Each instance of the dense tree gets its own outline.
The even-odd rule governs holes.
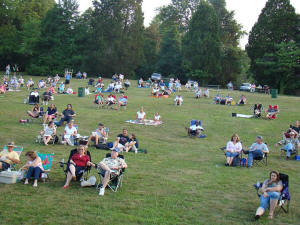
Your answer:
[[[192,75],[197,79],[207,82],[219,82],[219,78],[221,69],[220,59],[221,53],[221,46],[219,33],[220,27],[219,28],[218,18],[213,7],[203,0],[194,14],[189,24],[188,31],[185,36],[184,39],[183,49],[185,62],[184,63],[184,69]]]
[[[142,2],[141,0],[103,0],[99,1],[94,1],[94,11],[92,17],[92,30],[90,46],[92,46],[88,61],[88,65],[91,71],[97,71],[103,75],[110,76],[114,73],[124,73],[129,75],[133,75],[135,70],[141,63],[143,59],[143,15],[141,6]]]
[[[277,81],[278,79],[274,77],[276,74],[266,73],[264,72],[265,67],[260,63],[267,54],[274,54],[277,50],[277,45],[283,43],[295,42],[297,39],[297,32],[299,32],[299,24],[298,20],[299,16],[296,15],[295,10],[291,4],[289,0],[269,0],[259,16],[258,20],[252,29],[250,33],[249,40],[248,44],[246,48],[248,55],[251,60],[251,71],[256,81],[270,85],[274,88],[282,89],[279,91],[284,94],[284,85],[280,85]]]
[[[174,75],[172,76],[180,77],[181,67],[181,59],[182,61],[181,52],[181,41],[177,26],[173,24],[165,31],[162,40],[159,55],[159,59],[157,63],[157,71],[164,75],[165,76]]]

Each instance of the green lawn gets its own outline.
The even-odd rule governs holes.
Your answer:
[[[254,224],[253,217],[259,202],[252,184],[267,179],[269,171],[276,170],[289,174],[290,178],[291,205],[289,214],[277,213],[271,223],[265,215],[258,224],[300,224],[300,161],[287,161],[281,158],[279,148],[273,146],[281,137],[281,133],[292,123],[299,118],[300,104],[300,97],[279,96],[276,100],[267,95],[246,93],[248,104],[244,107],[212,105],[212,98],[195,100],[192,92],[182,92],[184,99],[183,107],[174,107],[173,102],[174,95],[168,99],[153,99],[149,97],[150,89],[139,89],[135,87],[136,81],[132,81],[133,87],[128,90],[129,102],[127,110],[117,110],[97,109],[93,104],[93,95],[82,98],[75,96],[55,95],[55,103],[61,113],[67,103],[71,103],[77,115],[75,122],[79,125],[79,134],[88,136],[96,127],[99,122],[104,123],[111,130],[109,141],[113,141],[123,127],[128,128],[129,132],[137,135],[141,148],[146,148],[149,153],[136,155],[129,153],[125,155],[128,166],[122,188],[116,193],[107,190],[104,197],[99,197],[95,188],[81,188],[79,183],[71,183],[70,189],[62,190],[65,176],[58,163],[62,158],[66,159],[72,148],[60,145],[43,146],[35,143],[35,138],[41,129],[41,124],[36,121],[27,125],[20,125],[17,120],[27,118],[26,113],[32,106],[24,105],[23,101],[28,92],[25,88],[20,92],[7,92],[4,98],[0,98],[0,142],[2,146],[11,140],[24,147],[24,151],[33,150],[48,153],[54,152],[55,156],[51,172],[51,182],[39,183],[39,187],[35,189],[30,185],[26,186],[20,183],[9,185],[0,184],[1,197],[0,212],[0,224],[164,224]],[[238,133],[245,147],[249,147],[255,140],[256,135],[263,135],[270,148],[268,167],[240,168],[228,168],[224,166],[225,158],[219,148],[225,145],[233,133]],[[266,104],[279,104],[280,110],[279,118],[273,121],[254,119],[231,118],[231,112],[250,114],[250,107],[256,102]],[[158,127],[149,127],[127,124],[123,121],[135,118],[136,112],[143,105],[148,117],[152,117],[157,110],[165,123]],[[187,137],[184,127],[188,125],[189,119],[201,119],[208,137],[204,139],[192,139]],[[100,162],[107,152],[90,147],[93,162]],[[80,86],[86,86],[86,81],[72,80],[71,85],[75,89]],[[236,91],[232,93],[236,100],[241,93]],[[22,165],[25,161],[24,152],[21,157]],[[57,133],[63,133],[63,128],[59,127]],[[91,174],[98,175],[94,169]],[[211,97],[216,93],[211,90]],[[228,93],[223,89],[222,94]]]

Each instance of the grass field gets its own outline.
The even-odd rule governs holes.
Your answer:
[[[18,124],[18,120],[27,118],[25,112],[33,107],[22,103],[28,91],[24,89],[20,92],[8,92],[0,100],[0,142],[2,146],[13,140],[15,144],[24,146],[24,152],[31,150],[48,153],[55,152],[54,162],[51,172],[51,182],[39,183],[39,187],[35,189],[30,185],[25,187],[22,183],[11,185],[0,184],[0,224],[163,224],[300,224],[300,162],[294,160],[286,161],[280,154],[280,150],[273,145],[281,138],[282,131],[299,118],[300,106],[300,97],[279,96],[276,100],[267,95],[246,93],[248,104],[242,107],[214,105],[211,98],[195,100],[192,92],[182,92],[184,99],[183,107],[174,107],[173,102],[174,95],[168,99],[153,99],[149,97],[150,89],[140,89],[133,87],[126,93],[130,98],[127,110],[117,110],[97,109],[93,103],[93,94],[83,98],[75,96],[55,95],[55,104],[60,112],[64,109],[67,103],[71,103],[77,115],[75,122],[79,125],[79,134],[88,136],[100,122],[111,129],[109,141],[113,141],[123,127],[128,128],[129,132],[137,135],[141,148],[148,150],[148,154],[135,154],[129,153],[125,155],[128,166],[122,188],[116,193],[107,190],[104,197],[99,197],[95,188],[81,188],[79,183],[71,183],[70,189],[62,190],[65,176],[58,163],[63,158],[67,158],[71,148],[62,145],[46,146],[35,143],[35,139],[42,126],[36,121],[27,125]],[[289,174],[290,178],[291,205],[289,214],[277,213],[272,221],[268,221],[267,214],[257,223],[253,221],[254,212],[260,203],[252,184],[267,179],[269,171],[275,170]],[[254,142],[257,135],[262,135],[269,146],[270,150],[268,167],[230,168],[224,166],[225,158],[219,148],[225,145],[233,133],[238,133],[246,149]],[[279,118],[273,121],[254,119],[231,118],[231,112],[250,114],[250,107],[257,102],[268,104],[279,104],[280,110]],[[149,119],[157,110],[162,117],[164,124],[158,127],[149,127],[127,124],[123,121],[135,118],[136,112],[143,105]],[[208,137],[204,139],[187,137],[185,129],[191,119],[201,119]],[[107,152],[90,147],[93,162],[100,162]],[[71,84],[75,91],[80,86],[86,86],[86,81],[72,79]],[[236,100],[241,93],[236,91],[232,93]],[[22,164],[26,163],[24,153],[21,157]],[[57,133],[62,133],[64,128],[60,127]],[[228,94],[224,89],[221,93]],[[91,172],[96,175],[96,169]],[[132,81],[135,87],[136,81]],[[211,91],[212,97],[215,91]]]

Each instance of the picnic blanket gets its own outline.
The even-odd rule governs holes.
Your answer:
[[[146,125],[157,126],[163,123],[162,122],[162,121],[146,120],[145,119],[143,123],[141,123],[136,120],[128,120],[124,122],[133,124]]]

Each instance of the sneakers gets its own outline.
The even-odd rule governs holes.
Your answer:
[[[99,192],[99,196],[103,196],[105,192],[105,189],[102,187],[101,187]]]

